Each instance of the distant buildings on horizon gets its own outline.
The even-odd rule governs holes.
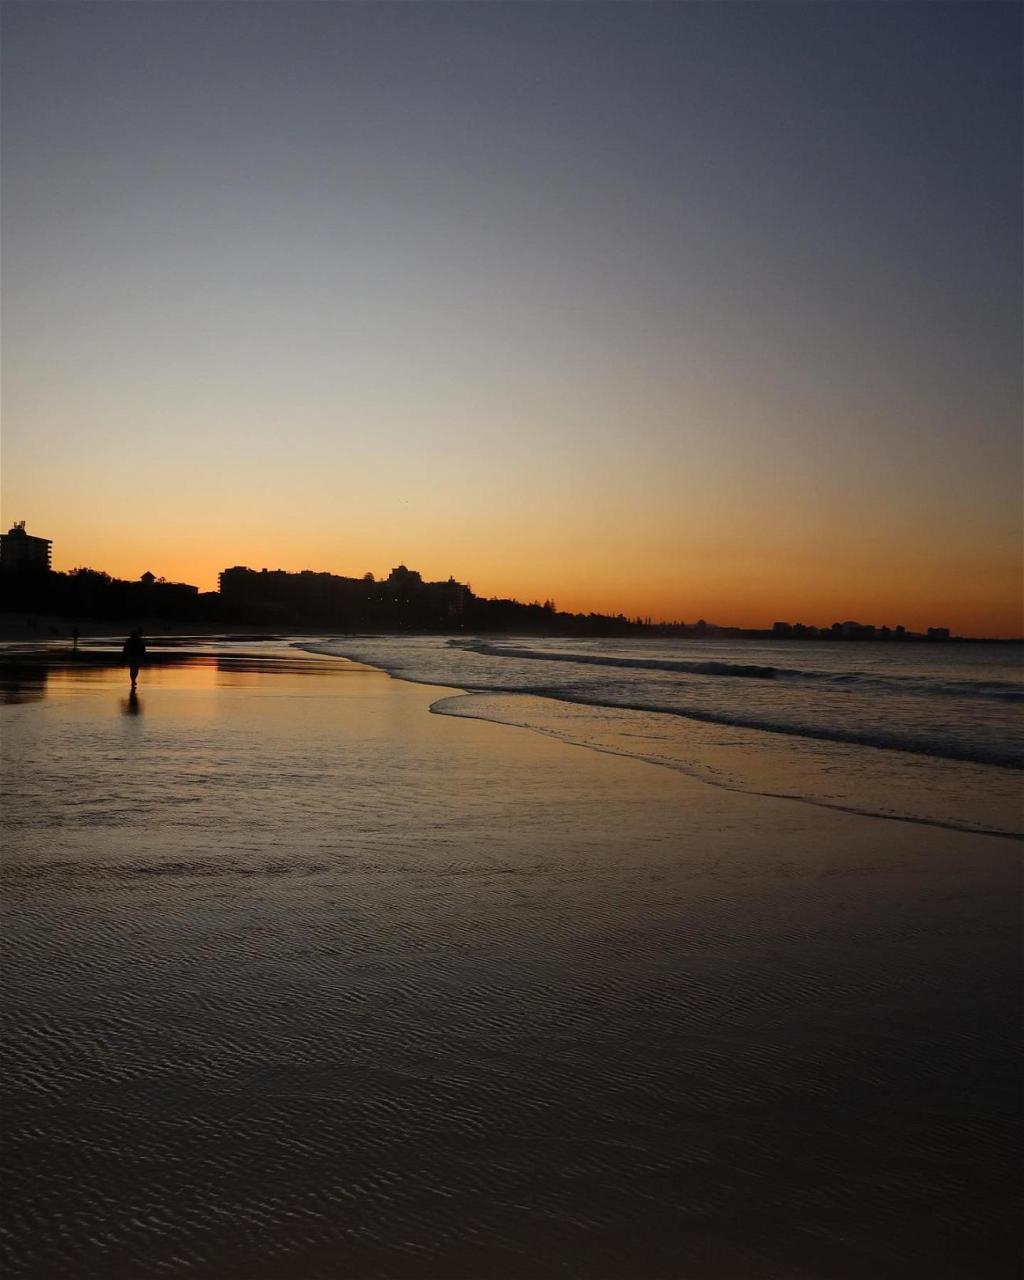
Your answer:
[[[286,622],[290,615],[340,624],[422,626],[463,625],[467,622],[493,626],[509,608],[536,612],[547,626],[557,619],[601,618],[605,615],[558,614],[551,600],[542,605],[523,605],[513,600],[485,600],[474,595],[470,587],[450,577],[445,581],[425,582],[419,572],[399,563],[383,581],[368,573],[358,578],[308,570],[295,572],[234,566],[219,573],[218,592],[201,593],[193,584],[169,582],[146,570],[136,582],[120,581],[94,570],[75,570],[67,577],[89,579],[93,590],[75,593],[82,605],[98,597],[100,580],[116,588],[120,601],[134,612],[198,617],[204,600],[217,603],[211,615],[224,622],[224,610],[238,612],[251,621]],[[802,623],[774,622],[770,632],[754,628],[717,627],[706,622],[652,624],[650,618],[630,620],[621,615],[607,619],[636,630],[697,636],[744,635],[784,639],[873,640],[950,640],[947,627],[929,627],[925,634],[908,631],[903,625],[879,627],[850,620],[820,628]],[[28,534],[24,519],[0,536],[0,571],[19,580],[51,573],[52,540]]]
[[[777,621],[772,626],[772,637],[808,639],[819,638],[900,640],[910,638],[921,638],[921,633],[909,631],[902,624],[891,628],[885,625],[878,627],[872,624],[864,624],[854,621],[836,622],[826,629],[799,623],[793,624]],[[925,637],[929,639],[951,639],[949,629],[944,627],[928,627]]]
[[[470,605],[477,601],[470,588],[451,577],[446,581],[425,582],[420,573],[401,564],[392,569],[388,577],[380,582],[370,572],[358,578],[308,570],[293,572],[233,566],[218,574],[219,595],[226,605],[252,619],[272,622],[289,614],[309,618],[320,617],[337,624],[369,625],[381,621],[399,625],[440,625],[447,621],[462,622]]]

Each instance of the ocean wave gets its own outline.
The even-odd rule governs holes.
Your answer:
[[[1024,684],[1000,680],[944,680],[907,676],[887,677],[860,671],[831,672],[813,669],[713,660],[654,658],[638,658],[588,653],[550,651],[483,642],[468,642],[457,639],[449,642],[453,647],[487,657],[563,663],[584,666],[592,666],[738,679],[772,680],[806,684],[843,690],[858,690],[866,692],[894,692],[1007,701],[1024,701]]]
[[[635,700],[614,700],[588,696],[567,689],[536,686],[518,689],[514,692],[589,706],[599,706],[663,715],[672,715],[704,723],[725,725],[821,741],[847,744],[1020,770],[1024,768],[1024,752],[975,744],[968,745],[943,739],[925,738],[900,732],[842,726],[791,722],[756,713],[737,714],[732,712]],[[505,690],[486,690],[490,692],[512,692]]]
[[[747,705],[742,711],[676,702],[665,702],[587,688],[519,682],[506,684],[496,680],[467,680],[464,675],[419,671],[407,661],[395,662],[383,654],[372,658],[343,652],[350,647],[343,642],[329,641],[298,645],[311,652],[348,656],[375,666],[398,678],[432,686],[458,687],[470,693],[490,693],[530,695],[582,706],[602,707],[683,718],[703,723],[716,724],[811,740],[866,747],[928,757],[1024,771],[1024,750],[1013,744],[961,737],[939,736],[922,728],[912,729],[830,721],[811,722],[785,718]],[[494,657],[493,650],[509,657],[547,658],[538,651],[471,642],[454,641],[455,648]],[[648,659],[601,659],[619,665]],[[562,655],[560,660],[573,661],[572,655]],[[679,693],[685,694],[686,685],[679,686]]]
[[[588,738],[585,733],[568,731],[548,725],[533,723],[527,718],[497,714],[490,710],[479,710],[479,694],[459,694],[442,698],[430,705],[433,714],[478,720],[525,729],[575,746],[671,769],[713,786],[738,793],[757,795],[767,798],[792,800],[840,812],[892,821],[898,821],[972,834],[992,836],[1024,842],[1024,833],[983,822],[958,821],[932,815],[892,811],[866,804],[844,803],[804,791],[766,788],[717,776],[714,770],[700,767],[692,762],[646,751],[641,747],[624,748]],[[514,699],[518,695],[504,695]]]
[[[709,661],[705,662],[665,659],[647,659],[531,650],[487,643],[466,643],[455,641],[456,647],[485,656],[534,660],[645,670],[660,670],[670,672],[727,676],[740,678],[773,679],[787,673],[785,669],[772,666]]]

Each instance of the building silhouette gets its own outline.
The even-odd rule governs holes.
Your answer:
[[[172,582],[159,578],[150,571],[146,571],[141,575],[137,584],[131,584],[131,594],[142,613],[166,614],[182,613],[186,616],[195,613],[199,592],[198,586],[186,583]]]
[[[219,577],[219,597],[225,611],[238,619],[283,626],[290,620],[343,628],[372,627],[385,630],[436,629],[451,626],[461,627],[475,600],[470,588],[452,578],[442,582],[425,582],[419,572],[402,564],[393,568],[386,579],[376,582],[371,573],[358,578],[309,571],[293,572],[233,566],[222,571]]]
[[[0,538],[0,609],[75,619],[132,620],[136,625],[153,619],[168,629],[171,621],[271,627],[283,631],[292,627],[385,633],[492,632],[594,636],[640,635],[713,639],[727,636],[789,640],[954,641],[947,627],[930,627],[925,636],[898,625],[894,628],[848,620],[823,627],[777,620],[770,630],[723,627],[707,621],[651,623],[650,618],[560,612],[552,601],[524,603],[515,599],[477,596],[468,584],[455,580],[426,581],[421,573],[401,563],[380,581],[370,571],[357,578],[310,570],[292,571],[235,565],[220,572],[217,592],[202,592],[194,584],[170,582],[148,570],[131,582],[85,566],[63,573],[51,569],[51,540],[28,535],[22,520]]]
[[[12,572],[48,572],[51,567],[51,556],[52,540],[33,536],[27,534],[24,520],[14,523],[8,533],[0,536],[0,570]]]

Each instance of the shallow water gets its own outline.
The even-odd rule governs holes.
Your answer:
[[[437,702],[436,711],[518,725],[580,745],[638,757],[738,790],[789,797],[868,814],[1021,837],[1024,829],[1024,647],[1013,644],[828,643],[731,640],[563,640],[527,638],[355,637],[302,643],[311,652],[341,654],[412,680],[460,687],[473,695]]]
[[[348,664],[281,654],[273,672],[231,649],[225,657],[146,672],[134,707],[119,671],[52,672],[33,697],[4,705],[4,1127],[5,1276],[274,1278],[640,1276],[808,1277],[1012,1276],[1015,1260],[1019,859],[1013,843],[732,793],[671,772],[484,723],[428,714],[430,703],[458,691],[421,689]]]

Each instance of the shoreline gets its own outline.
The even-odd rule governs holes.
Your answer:
[[[580,747],[607,752],[678,771],[709,785],[767,798],[788,799],[845,812],[1018,841],[1024,840],[1019,817],[1019,777],[1023,765],[1018,754],[1001,759],[948,749],[938,750],[805,726],[788,726],[648,703],[576,695],[571,691],[444,681],[409,670],[406,663],[361,653],[358,647],[341,645],[344,653],[318,644],[297,641],[295,646],[315,655],[329,653],[371,665],[397,679],[437,687],[459,686],[465,700],[451,709],[438,706],[435,712],[528,729]],[[887,763],[908,769],[927,767],[932,793],[952,787],[974,798],[963,813],[943,800],[932,813],[907,811],[907,784],[890,779]],[[838,797],[821,772],[801,773],[795,764],[808,749],[833,751],[830,769],[875,779],[868,791]],[[772,757],[769,777],[762,768],[736,767],[741,753],[749,758],[766,752]],[[634,712],[641,718],[624,739],[609,745],[606,733],[618,723],[625,727]],[[645,732],[652,738],[648,752],[638,749],[639,736]],[[510,714],[501,704],[531,707],[529,713]],[[732,738],[736,751],[721,751],[721,735]],[[545,702],[554,709],[547,715],[531,708]],[[822,796],[811,792],[824,784],[829,788]],[[495,707],[478,711],[490,701]],[[656,721],[666,728],[652,728]]]
[[[769,630],[755,628],[723,629],[706,633],[668,631],[651,633],[587,634],[568,628],[563,630],[512,626],[498,629],[410,630],[339,629],[328,626],[287,626],[264,624],[223,624],[132,616],[115,621],[8,612],[0,614],[0,645],[16,643],[45,645],[55,640],[70,639],[72,628],[77,625],[82,638],[110,638],[140,625],[152,640],[183,635],[214,638],[255,638],[272,639],[292,635],[329,638],[375,637],[457,637],[473,635],[490,638],[590,640],[617,639],[658,644],[670,639],[710,646],[740,642],[799,647],[817,643],[854,647],[882,645],[883,650],[904,647],[1012,646],[1024,644],[1024,636],[1010,637],[961,636],[933,637],[917,633],[898,638],[862,636],[834,637],[824,631],[816,635],[778,635]]]
[[[434,715],[524,730],[568,746],[647,764],[735,794],[785,801],[889,823],[901,823],[1018,843],[1024,842],[1024,832],[952,819],[897,813],[775,789],[733,783],[703,771],[648,754],[567,736],[518,720],[434,708],[451,698],[482,699],[489,697],[529,700],[538,696],[569,707],[617,712],[634,710],[677,718],[670,712],[640,707],[580,702],[565,696],[508,690],[500,693],[421,679],[339,654],[322,653],[310,646],[317,641],[344,638],[316,633],[308,637],[300,633],[177,635],[151,640],[142,672],[204,663],[271,675],[287,671],[330,674],[339,663],[377,672],[392,681],[438,691],[427,711]],[[78,651],[54,644],[37,644],[23,648],[0,648],[0,677],[43,687],[50,672],[111,671],[126,666],[116,640],[110,637],[91,637]],[[943,762],[943,758],[890,747],[870,746],[872,752]],[[247,644],[280,646],[279,653],[238,651],[234,646]],[[778,730],[781,739],[815,740],[805,733]],[[823,738],[862,750],[865,744]],[[758,727],[753,732],[774,736],[775,731]],[[99,648],[99,642],[111,641],[111,648]],[[1011,767],[986,764],[982,768]]]

